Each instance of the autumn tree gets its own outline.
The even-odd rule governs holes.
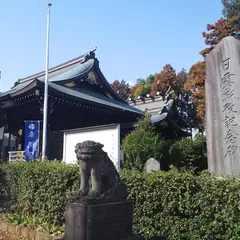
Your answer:
[[[158,74],[156,76],[153,83],[152,88],[152,95],[156,95],[157,91],[158,92],[160,93],[163,97],[171,85],[172,88],[173,87],[176,81],[176,72],[170,64],[166,64],[163,68],[163,70]]]
[[[235,34],[235,27],[230,24],[226,19],[221,18],[214,24],[208,24],[207,27],[208,33],[204,32],[203,31],[202,35],[205,39],[205,44],[209,46],[200,52],[201,55],[205,58],[207,54],[211,52],[214,47],[224,38]]]
[[[136,98],[139,96],[143,96],[145,95],[144,88],[145,83],[145,79],[140,79],[142,78],[138,79],[136,84],[131,88],[131,97]]]
[[[223,6],[224,6],[223,13],[224,18],[220,18],[215,24],[207,24],[207,32],[203,32],[202,35],[205,39],[205,44],[209,46],[199,53],[205,58],[223,38],[229,36],[240,37],[240,0],[222,0]],[[199,120],[203,123],[205,116],[205,80],[206,70],[205,61],[199,62],[192,66],[189,72],[187,81],[184,86],[184,91],[191,91],[197,108],[197,115]]]
[[[196,106],[197,112],[197,116],[200,122],[204,124],[205,114],[205,82],[206,68],[205,61],[201,61],[193,65],[190,69],[188,75],[187,80],[184,86],[185,91],[189,91],[192,93],[192,97]]]
[[[141,87],[138,83],[136,84],[131,88],[130,93],[131,97],[135,98],[140,95],[138,95],[138,94],[140,90]]]
[[[118,81],[120,80],[115,80],[111,85],[112,87],[115,91],[123,100],[127,100],[130,94],[130,89],[131,91],[129,84],[125,82],[127,81],[121,80],[121,82]]]
[[[237,38],[240,38],[240,0],[222,0],[223,7],[224,7],[222,12],[224,17],[225,18],[221,18],[214,24],[207,24],[207,31],[209,32],[203,32],[202,34],[205,39],[205,44],[210,46],[200,52],[200,53],[204,58],[222,39],[228,36],[233,36]]]

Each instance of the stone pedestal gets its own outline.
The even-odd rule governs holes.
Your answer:
[[[66,207],[65,224],[65,231],[64,240],[105,240],[140,239],[142,238],[137,238],[133,237],[132,228],[133,204],[132,201],[126,201],[122,202],[114,203],[95,205],[86,205],[79,203],[67,203]]]

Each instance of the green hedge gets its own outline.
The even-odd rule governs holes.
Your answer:
[[[213,240],[240,239],[240,180],[228,178],[223,179],[219,179],[211,177],[207,174],[203,174],[199,176],[195,176],[192,172],[184,172],[180,173],[173,170],[166,173],[162,172],[155,172],[148,176],[144,174],[136,174],[130,175],[127,173],[122,175],[123,179],[129,187],[130,191],[130,197],[135,200],[135,210],[134,214],[135,224],[135,230],[142,232],[146,235],[150,236],[155,235],[165,235],[174,240],[180,239],[203,240]]]
[[[79,172],[76,166],[65,165],[55,162],[43,161],[45,162],[36,162],[22,163],[2,165],[3,170],[5,170],[7,183],[4,188],[5,190],[5,199],[8,199],[8,209],[15,212],[20,212],[26,215],[32,215],[36,214],[47,221],[58,224],[63,222],[63,213],[65,204],[73,189],[76,189],[79,184]]]
[[[191,171],[179,172],[175,169],[168,172],[155,172],[149,175],[142,173],[125,171],[121,172],[122,179],[127,185],[130,193],[129,198],[134,200],[134,231],[147,237],[157,235],[165,235],[171,240],[235,240],[240,239],[240,180],[231,178],[214,178],[205,173],[198,176],[194,175]],[[1,182],[1,187],[5,189],[0,192],[15,206],[14,211],[26,214],[41,216],[46,221],[54,223],[63,223],[63,216],[64,206],[68,198],[71,191],[79,185],[78,168],[75,166],[68,166],[58,163],[42,162],[44,163],[24,163],[4,165],[0,166],[5,173],[6,171],[5,183]]]

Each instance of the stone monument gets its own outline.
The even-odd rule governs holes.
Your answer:
[[[150,159],[149,158],[145,164],[144,168],[146,172],[147,173],[151,173],[153,171],[159,171],[160,169],[160,165],[159,161],[155,160],[157,159],[151,158]]]
[[[223,39],[208,55],[206,59],[206,81],[205,85],[206,105],[206,131],[208,154],[208,167],[210,172],[219,174],[228,175],[235,177],[240,177],[240,98],[240,41],[230,36]]]
[[[126,185],[122,182],[118,173],[113,163],[108,156],[107,153],[102,150],[103,145],[92,141],[85,141],[76,145],[75,151],[80,169],[81,183],[80,189],[71,196],[70,201],[66,206],[65,215],[65,233],[63,239],[66,240],[122,240],[145,239],[140,236],[134,236],[132,231],[133,213],[133,205],[132,201],[127,200],[128,194]],[[91,188],[88,184],[91,177]]]

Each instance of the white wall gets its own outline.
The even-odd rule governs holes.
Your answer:
[[[76,163],[77,161],[75,152],[75,148],[76,144],[84,141],[89,140],[99,142],[104,145],[103,150],[108,153],[108,155],[113,162],[118,171],[120,168],[120,125],[116,124],[112,125],[113,124],[109,125],[99,126],[77,129],[69,130],[64,132],[63,158],[63,161],[67,163]]]

